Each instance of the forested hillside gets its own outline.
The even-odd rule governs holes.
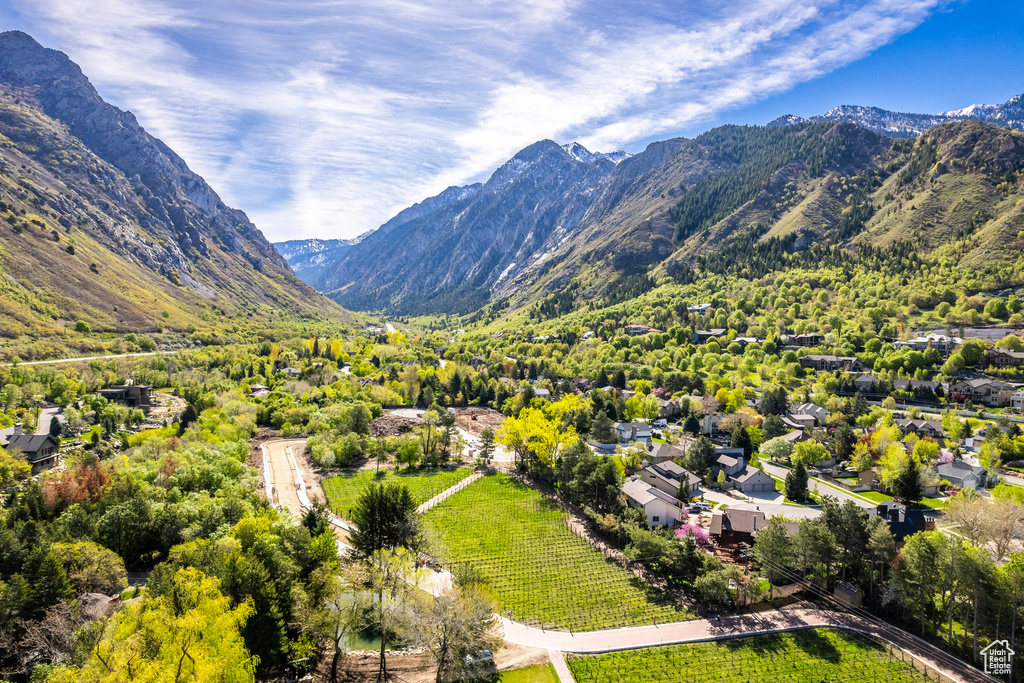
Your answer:
[[[859,254],[889,249],[907,241],[921,257],[955,263],[974,273],[980,287],[996,288],[1019,284],[1018,263],[1022,246],[1021,171],[1024,166],[1024,133],[967,119],[940,126],[916,139],[892,139],[852,123],[826,122],[764,127],[721,126],[691,140],[677,139],[651,144],[645,151],[613,166],[608,162],[589,171],[580,182],[568,183],[561,166],[523,159],[559,158],[566,169],[581,166],[552,143],[539,143],[513,158],[473,197],[426,214],[348,248],[326,287],[334,298],[356,309],[383,309],[397,314],[466,313],[487,306],[487,315],[553,298],[563,313],[578,307],[620,303],[654,287],[661,277],[687,283],[703,271],[758,277],[798,263],[819,263],[826,251],[833,260],[856,261]]]

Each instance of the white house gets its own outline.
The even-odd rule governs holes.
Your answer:
[[[1024,408],[1024,389],[1019,389],[1011,396],[1010,403],[1011,407],[1016,408]]]
[[[648,525],[653,526],[672,526],[678,523],[686,514],[681,503],[678,499],[639,479],[630,479],[623,484],[623,491],[628,506],[643,509],[647,517]]]
[[[614,425],[619,441],[623,443],[629,443],[640,442],[646,444],[651,443],[651,425],[644,423],[628,423],[616,422]]]

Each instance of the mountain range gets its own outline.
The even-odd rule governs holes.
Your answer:
[[[166,327],[182,329],[216,316],[282,311],[297,313],[336,313],[341,310],[296,277],[287,262],[241,211],[227,207],[213,189],[164,143],[147,133],[132,114],[105,102],[76,64],[61,52],[45,48],[23,32],[0,33],[0,219],[4,232],[0,257],[0,334],[11,337],[27,333],[40,335],[60,329],[61,321],[84,319],[96,330],[148,331]]]
[[[637,155],[592,153],[577,143],[561,146],[547,139],[525,148],[499,167],[484,184],[450,189],[407,210],[331,258],[323,250],[305,255],[293,241],[284,251],[300,276],[348,308],[409,314],[466,313],[487,304],[515,307],[553,295],[574,300],[618,300],[644,285],[645,279],[677,275],[721,251],[780,241],[792,252],[810,244],[883,246],[908,239],[932,249],[944,248],[970,231],[971,241],[956,252],[965,264],[991,268],[1013,258],[1022,215],[1007,181],[1024,161],[1024,135],[1012,130],[1024,124],[1019,95],[1002,105],[979,105],[937,115],[898,114],[874,108],[841,106],[818,118],[783,117],[766,126],[721,126],[693,139],[677,138],[654,143]]]

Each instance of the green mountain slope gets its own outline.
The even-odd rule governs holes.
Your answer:
[[[0,235],[0,335],[7,337],[63,333],[68,321],[86,320],[94,330],[129,331],[208,329],[227,316],[262,317],[284,312],[302,315],[339,314],[341,309],[297,279],[285,261],[242,212],[229,208],[175,153],[143,130],[131,115],[104,102],[75,65],[64,54],[43,48],[23,33],[0,33]]]

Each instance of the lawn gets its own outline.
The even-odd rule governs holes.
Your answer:
[[[683,679],[690,683],[746,683],[750,681],[770,681],[774,683],[831,683],[877,681],[889,683],[906,683],[928,680],[910,665],[892,657],[885,647],[860,635],[826,629],[810,630],[617,652],[592,656],[571,656],[567,663],[577,683],[674,683]]]
[[[552,665],[549,663],[545,664],[534,665],[500,672],[495,676],[483,679],[483,680],[505,683],[559,683],[558,677]]]
[[[413,499],[417,504],[421,504],[467,477],[472,472],[468,467],[457,469],[435,469],[391,471],[382,471],[379,475],[371,470],[364,470],[354,473],[337,476],[323,481],[322,486],[330,507],[334,513],[347,518],[348,512],[354,505],[360,494],[373,481],[386,482],[399,481],[407,486]]]
[[[567,512],[544,495],[502,474],[486,476],[438,505],[422,517],[423,526],[442,563],[448,568],[464,563],[484,576],[496,595],[502,616],[532,625],[578,631],[685,620],[693,617],[685,609],[675,606],[635,576],[600,553],[566,527]]]
[[[877,503],[884,503],[894,501],[892,496],[875,491],[865,491],[856,494],[871,501]]]
[[[923,497],[919,504],[924,507],[938,510],[944,508],[946,503],[946,499],[938,497]]]

